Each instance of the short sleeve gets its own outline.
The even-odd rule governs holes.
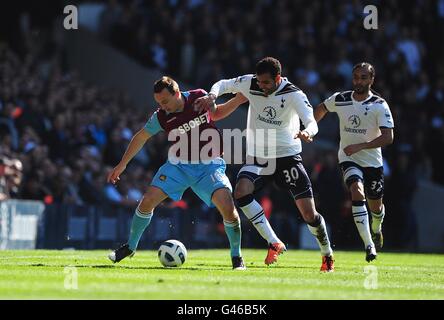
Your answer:
[[[325,106],[329,112],[335,112],[337,111],[336,104],[336,96],[341,92],[337,92],[328,98],[323,102]]]
[[[234,88],[233,93],[237,93],[239,92],[244,94],[244,95],[248,93],[249,91],[251,81],[253,77],[253,75],[249,75],[251,74],[247,75],[243,75],[236,78],[235,77],[234,84]]]
[[[384,102],[380,104],[377,120],[379,128],[394,128],[394,123],[392,115],[389,107],[387,103],[384,100]]]
[[[145,131],[149,133],[150,135],[154,135],[158,133],[159,131],[163,131],[163,130],[158,119],[157,112],[156,110],[150,118],[146,123],[144,127]]]

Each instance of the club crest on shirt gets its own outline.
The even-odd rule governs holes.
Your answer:
[[[276,116],[276,111],[273,107],[269,106],[268,106],[264,108],[263,112],[269,120],[274,120]]]
[[[355,115],[351,115],[348,119],[348,120],[350,124],[353,128],[358,128],[360,126],[361,122],[361,121],[359,117],[360,116]]]
[[[285,101],[284,97],[281,98],[281,103],[280,107],[283,108],[285,107],[284,102],[285,104],[286,99]]]
[[[271,106],[266,106],[262,112],[263,116],[262,115],[258,115],[257,119],[264,122],[271,124],[280,126],[281,125],[283,121],[279,120],[273,120],[276,118],[277,114],[276,110],[275,108]]]
[[[344,131],[346,132],[360,134],[364,134],[364,136],[367,132],[367,129],[356,129],[361,125],[361,121],[358,115],[352,115],[348,118],[348,122],[351,127],[344,126]]]

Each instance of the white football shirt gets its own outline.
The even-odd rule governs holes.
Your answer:
[[[338,153],[339,162],[351,161],[363,167],[379,167],[383,166],[383,161],[381,148],[367,149],[362,150],[348,157],[342,150],[349,145],[368,142],[373,140],[381,134],[380,128],[394,128],[394,123],[392,115],[388,105],[386,101],[380,97],[371,93],[368,98],[362,101],[357,101],[353,98],[352,91],[347,91],[343,92],[337,92],[323,102],[329,112],[336,112],[339,118],[340,128],[340,145]]]
[[[318,131],[318,127],[313,114],[313,109],[308,100],[307,96],[298,88],[283,77],[280,85],[271,95],[267,96],[259,87],[257,83],[257,79],[253,74],[249,74],[235,78],[222,80],[214,84],[210,91],[213,94],[217,97],[226,93],[235,93],[239,92],[249,99],[249,105],[247,123],[247,155],[265,158],[278,158],[297,154],[302,151],[302,147],[300,139],[294,139],[294,137],[300,130],[300,118],[306,130],[313,137]]]

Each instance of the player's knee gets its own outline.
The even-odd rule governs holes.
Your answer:
[[[312,223],[315,219],[318,214],[315,206],[314,199],[312,198],[303,198],[295,200],[295,203],[300,212],[303,219],[306,223]]]
[[[141,201],[138,206],[141,212],[150,212],[154,209],[155,203],[155,199],[152,197],[151,197],[149,193],[146,193]]]
[[[365,196],[363,184],[359,181],[352,183],[350,187],[351,197],[352,195],[352,200],[357,201],[361,201],[365,200]]]
[[[244,197],[245,196],[249,194],[244,189],[236,187],[234,193],[234,198],[237,200]]]
[[[305,210],[301,211],[301,214],[305,222],[311,225],[315,223],[319,217],[319,214],[315,211],[317,210],[310,209]]]
[[[368,203],[370,211],[374,213],[378,213],[382,212],[383,208],[383,204],[381,200],[380,204],[379,202],[374,203],[373,201],[369,201]]]
[[[234,198],[237,200],[248,195],[252,195],[254,190],[254,186],[252,182],[248,180],[244,179],[241,179],[236,185],[236,186],[234,189]]]
[[[212,199],[213,202],[217,207],[221,214],[224,218],[225,219],[228,217],[234,217],[235,215],[235,208],[234,204],[233,199],[229,190],[224,188],[216,190],[213,194]]]
[[[308,224],[313,227],[318,227],[321,223],[321,216],[318,212],[314,211],[308,215],[305,218],[304,216],[304,221]]]

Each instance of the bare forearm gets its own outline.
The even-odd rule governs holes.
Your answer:
[[[228,116],[238,108],[241,104],[247,102],[245,101],[249,101],[243,96],[244,95],[238,94],[236,96],[225,103],[223,104],[218,105],[216,111],[211,113],[213,119],[216,121],[226,118]]]
[[[228,107],[224,105],[226,104],[221,104],[223,105],[218,105],[216,111],[211,113],[211,116],[214,121],[222,120],[223,119],[229,116],[236,108],[237,107]]]
[[[142,129],[136,133],[133,137],[128,146],[120,162],[120,164],[122,164],[126,166],[131,160],[140,150],[146,142],[150,137],[150,135],[144,130],[146,129]]]
[[[315,108],[314,113],[314,117],[316,121],[317,122],[318,122],[323,119],[323,118],[328,112],[328,111],[323,103],[321,103]]]
[[[368,142],[349,145],[345,147],[343,151],[344,151],[347,156],[350,156],[362,150],[367,149],[373,149],[386,146],[392,143],[393,141],[393,131],[392,129],[384,128],[385,129],[381,129],[381,135],[373,140]]]
[[[389,135],[380,135],[380,136],[371,141],[364,143],[362,143],[362,149],[372,149],[386,146],[392,144],[393,140],[393,137]]]

